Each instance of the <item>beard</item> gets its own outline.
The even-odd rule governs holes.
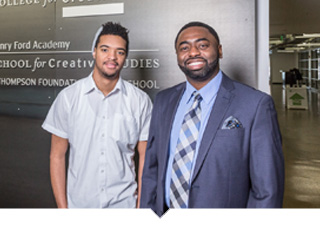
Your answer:
[[[112,79],[116,79],[119,73],[119,71],[117,71],[111,74],[106,72],[101,66],[100,68],[97,64],[95,65],[97,70],[98,70],[99,74],[106,78],[110,80]]]
[[[107,78],[108,79],[113,79],[117,77],[118,73],[110,74],[103,72],[100,74],[104,76],[103,77]]]
[[[216,59],[212,62],[209,64],[207,60],[203,58],[199,57],[194,58],[190,58],[185,61],[183,66],[181,65],[179,65],[180,69],[184,72],[186,76],[193,80],[198,81],[200,82],[205,81],[211,78],[213,74],[217,69],[219,65],[219,54]],[[186,66],[186,62],[193,59],[201,59],[205,62],[205,66],[203,69],[194,71],[195,70],[189,70]]]

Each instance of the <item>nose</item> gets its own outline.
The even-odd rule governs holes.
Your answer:
[[[116,50],[110,50],[108,53],[107,58],[111,60],[116,60],[117,58]]]
[[[199,48],[198,50],[197,46],[191,46],[190,52],[189,53],[190,57],[194,57],[199,55],[200,53]]]

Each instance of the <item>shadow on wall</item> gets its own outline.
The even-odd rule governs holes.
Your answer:
[[[231,68],[226,72],[225,73],[230,77],[235,80],[250,86],[252,87],[256,87],[255,81],[252,81],[250,78],[252,77],[249,75],[243,75],[243,73],[241,72],[248,71],[243,68],[245,67],[240,65],[234,64],[232,68]]]

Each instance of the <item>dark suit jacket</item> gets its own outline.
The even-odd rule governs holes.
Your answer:
[[[224,75],[202,139],[195,165],[195,169],[191,182],[189,197],[189,208],[278,208],[282,207],[284,187],[284,164],[281,143],[281,138],[274,103],[270,96],[238,82],[234,81]],[[179,101],[185,89],[185,82],[161,92],[156,96],[151,123],[144,167],[142,181],[141,208],[151,208],[160,216],[166,211],[165,198],[165,177],[167,166],[170,132]],[[242,124],[243,128],[231,129],[222,129],[223,122],[230,116],[237,118]]]

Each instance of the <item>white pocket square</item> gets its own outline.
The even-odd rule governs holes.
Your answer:
[[[227,118],[224,122],[222,126],[222,129],[227,129],[242,128],[242,125],[240,121],[236,118],[232,116],[231,116]]]

